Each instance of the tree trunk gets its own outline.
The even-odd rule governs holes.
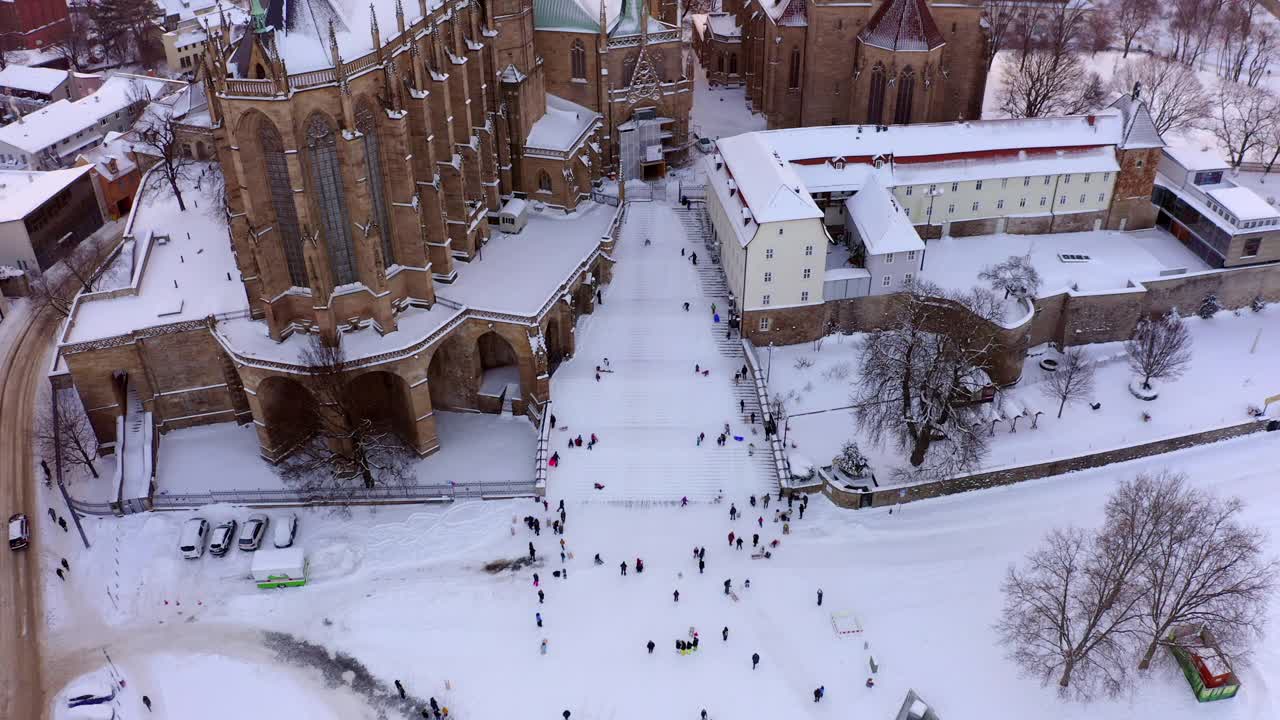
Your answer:
[[[1057,418],[1060,419],[1062,415],[1065,406],[1066,396],[1061,399],[1059,410],[1057,414]]]
[[[932,425],[926,424],[921,429],[915,440],[910,457],[911,466],[918,467],[923,464],[926,455],[932,440]]]
[[[1139,670],[1147,670],[1151,663],[1154,655],[1158,647],[1158,635],[1152,639],[1141,660],[1138,666]]]
[[[176,173],[166,170],[166,174],[167,178],[178,204],[180,211],[185,212],[185,206],[181,192],[177,180]]]
[[[1063,688],[1068,687],[1074,667],[1074,659],[1068,659],[1065,664],[1063,672],[1058,685]]]

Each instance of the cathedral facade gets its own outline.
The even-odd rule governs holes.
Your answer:
[[[765,114],[769,128],[856,124],[882,125],[979,119],[987,75],[983,53],[988,38],[982,24],[981,3],[970,0],[943,3],[926,0],[879,0],[855,3],[820,0],[724,0],[699,41],[699,52],[713,82],[745,86],[751,110]]]

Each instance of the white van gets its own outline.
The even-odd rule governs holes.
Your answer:
[[[197,517],[186,521],[183,525],[180,540],[180,549],[185,559],[199,559],[205,551],[209,525],[205,519]]]

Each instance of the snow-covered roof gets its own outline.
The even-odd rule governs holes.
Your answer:
[[[1164,142],[1152,119],[1145,102],[1134,99],[1131,94],[1124,94],[1109,107],[1120,111],[1125,124],[1120,146],[1125,149],[1135,149],[1164,147]]]
[[[31,212],[85,174],[91,169],[87,166],[48,171],[0,171],[0,222],[9,222],[23,219]]]
[[[786,26],[807,26],[807,13],[805,7],[805,0],[758,0],[758,4],[764,11],[777,25]]]
[[[542,117],[535,121],[525,142],[526,147],[542,148],[560,151],[569,151],[596,122],[601,116],[592,110],[567,100],[547,93],[546,98],[546,111]]]
[[[925,0],[886,0],[878,8],[858,38],[867,45],[892,51],[904,52],[926,52],[942,46],[945,42],[934,20]]]
[[[741,28],[738,24],[735,16],[725,13],[717,13],[705,17],[714,35],[723,38],[740,38],[742,33]]]
[[[600,12],[601,2],[605,2],[608,31],[612,32],[623,10],[624,0],[534,0],[535,28],[543,29],[575,30],[589,32],[598,32],[600,28]]]
[[[870,255],[878,255],[924,249],[924,245],[918,234],[895,199],[877,179],[871,177],[857,193],[845,201],[845,207]]]
[[[137,166],[130,156],[131,144],[124,134],[112,130],[105,136],[101,145],[85,151],[78,156],[76,160],[91,164],[101,176],[108,180],[113,181],[135,170]],[[115,160],[115,167],[113,172],[111,161]]]
[[[175,16],[180,20],[192,18],[198,13],[213,10],[217,4],[219,0],[155,0],[164,17]]]
[[[0,141],[30,153],[36,153],[78,133],[96,128],[100,120],[127,107],[140,96],[159,97],[174,89],[184,87],[185,83],[133,75],[116,75],[107,79],[98,90],[75,102],[60,99],[24,117],[21,122],[15,122],[0,128]]]
[[[793,168],[767,144],[763,133],[748,133],[717,141],[718,154],[722,158],[729,177],[734,183],[753,221],[759,223],[787,221],[823,217]]]
[[[1250,188],[1235,186],[1207,190],[1207,194],[1243,222],[1280,216],[1280,210],[1272,206]]]
[[[1195,171],[1227,169],[1229,165],[1222,157],[1216,147],[1188,145],[1172,145],[1164,148],[1164,153],[1185,170],[1190,171]]]
[[[820,161],[836,157],[855,158],[859,157],[892,156],[900,161],[905,158],[943,159],[942,156],[1005,150],[1088,147],[1119,144],[1123,138],[1123,120],[1119,114],[1025,119],[1001,119],[890,126],[878,133],[874,126],[825,126],[774,130],[761,133],[782,158],[792,162],[809,160]]]
[[[64,70],[39,67],[29,67],[15,64],[11,64],[0,71],[0,87],[47,95],[51,94],[68,79],[68,71]]]

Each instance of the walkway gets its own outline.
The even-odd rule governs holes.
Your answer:
[[[752,492],[759,494],[777,486],[770,469],[768,446],[762,434],[753,436],[738,403],[744,400],[747,413],[758,412],[746,384],[735,387],[733,376],[743,363],[737,344],[724,341],[725,324],[711,321],[711,303],[724,313],[723,285],[715,282],[720,270],[711,264],[700,237],[688,237],[678,213],[663,203],[631,203],[617,250],[613,281],[605,290],[604,303],[578,323],[577,355],[558,369],[552,380],[553,409],[560,427],[552,433],[552,449],[560,451],[561,465],[549,472],[548,497],[642,503],[676,501],[687,495],[691,501],[710,501],[722,493],[736,497]],[[585,442],[593,431],[602,440],[594,450],[566,448],[568,438],[581,434]],[[726,422],[745,440],[718,447],[714,442]],[[595,369],[607,356],[612,370],[595,379]],[[700,255],[696,269],[679,251]],[[702,448],[694,444],[699,431],[707,433]],[[708,376],[694,373],[695,364],[710,371]],[[756,444],[755,456],[748,455],[748,443]],[[686,300],[692,304],[689,313],[681,308]],[[593,489],[596,482],[606,485],[602,491]],[[652,238],[652,246],[644,246],[644,237]]]

